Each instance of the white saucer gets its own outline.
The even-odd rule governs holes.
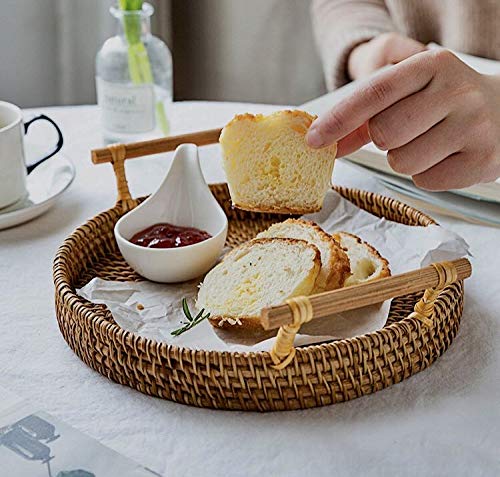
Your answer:
[[[15,226],[36,218],[51,208],[72,182],[75,176],[75,168],[69,159],[63,153],[60,152],[37,167],[27,178],[27,182],[28,196],[25,198],[7,207],[0,209],[0,230]]]

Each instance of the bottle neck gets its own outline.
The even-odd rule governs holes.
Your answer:
[[[151,27],[150,16],[146,16],[141,12],[131,12],[119,16],[117,19],[117,33],[123,40],[129,44],[132,44],[147,40],[151,35]]]

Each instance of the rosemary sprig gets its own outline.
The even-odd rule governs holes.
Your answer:
[[[178,336],[187,331],[191,329],[210,316],[210,312],[204,315],[205,309],[201,309],[201,310],[194,318],[189,309],[186,298],[182,298],[182,307],[184,314],[187,318],[187,322],[185,321],[181,321],[182,327],[172,331],[170,335]]]

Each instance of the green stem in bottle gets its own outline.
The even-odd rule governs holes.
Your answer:
[[[141,19],[139,14],[124,14],[123,21],[124,32],[128,45],[128,60],[129,72],[131,80],[134,84],[154,84],[151,67],[147,51],[144,44],[141,40]],[[160,101],[156,101],[156,116],[161,129],[164,135],[168,135],[169,131],[169,124],[165,113],[164,104]],[[120,8],[125,11],[137,11],[142,10],[143,0],[119,0]]]
[[[143,83],[140,64],[136,52],[137,45],[142,44],[141,39],[141,18],[139,13],[124,13],[123,18],[123,27],[124,33],[128,46],[128,58],[129,74],[131,79],[134,84],[139,84]],[[130,11],[137,12],[142,9],[142,0],[120,0],[119,3],[121,10],[125,12]]]
[[[149,58],[146,50],[143,43],[141,43],[136,45],[135,51],[142,77],[144,83],[153,83],[153,77],[150,64]],[[168,135],[169,131],[169,123],[165,112],[164,105],[161,101],[156,101],[156,115],[160,128],[164,135]]]
[[[168,135],[170,130],[170,126],[165,112],[164,105],[161,101],[157,101],[156,104],[156,108],[157,118],[159,122],[160,127],[164,135],[166,136]]]
[[[135,45],[129,45],[128,50],[128,62],[130,78],[134,84],[139,84],[143,83],[141,74],[140,67],[137,56],[135,50]]]
[[[147,51],[143,43],[141,42],[135,45],[134,44],[134,49],[138,65],[139,65],[139,69],[141,73],[142,79],[144,83],[153,83],[153,77],[152,73],[149,59]]]

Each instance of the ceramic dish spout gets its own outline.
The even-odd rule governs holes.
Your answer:
[[[114,230],[116,240],[121,253],[132,268],[142,276],[152,281],[170,283],[186,281],[202,275],[214,265],[222,253],[227,234],[228,223],[226,215],[210,191],[201,170],[197,146],[193,144],[182,144],[176,150],[170,169],[157,191],[140,205],[122,217],[117,223]],[[194,227],[209,233],[211,237],[199,243],[175,248],[149,248],[133,244],[130,240],[134,234],[150,226],[159,223],[168,223],[180,226]]]

